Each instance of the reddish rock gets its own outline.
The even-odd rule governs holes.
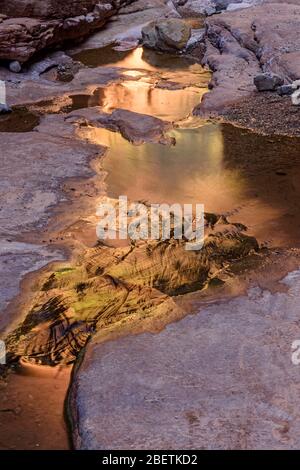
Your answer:
[[[111,15],[115,13],[121,4],[130,3],[130,0],[66,0],[62,2],[55,0],[20,0],[6,1],[0,0],[0,11],[5,15],[0,25],[0,60],[16,60],[22,63],[26,62],[36,53],[44,49],[69,40],[80,38],[101,27]]]
[[[213,70],[213,77],[211,83],[212,92],[206,95],[199,109],[202,114],[215,114],[226,107],[236,103],[248,96],[256,90],[253,81],[256,75],[267,72],[279,75],[285,79],[286,84],[300,78],[300,0],[292,0],[288,2],[266,2],[262,5],[214,16],[206,20],[206,51],[204,62]]]
[[[69,115],[74,119],[82,119],[87,123],[95,127],[100,127],[108,129],[114,132],[119,132],[127,140],[131,142],[135,145],[140,145],[147,142],[158,143],[166,145],[171,145],[175,144],[174,139],[165,133],[173,127],[172,123],[151,116],[122,109],[116,109],[110,114],[105,113],[98,107],[88,108],[73,112]]]

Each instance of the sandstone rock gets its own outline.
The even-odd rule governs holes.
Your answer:
[[[219,11],[226,10],[226,9],[230,3],[233,3],[232,0],[215,0],[215,2],[216,10]],[[237,0],[239,2],[243,0]]]
[[[96,4],[101,4],[100,1],[90,0],[28,0],[0,0],[0,11],[10,17],[23,17],[50,18],[59,18],[57,19],[66,18],[72,16],[84,15],[93,10]],[[107,0],[101,3],[110,4],[109,0]]]
[[[156,23],[155,22],[151,22],[142,29],[142,37],[144,46],[154,49],[157,47],[158,38],[157,35],[156,26],[155,28]]]
[[[162,50],[181,50],[185,48],[191,36],[191,28],[184,20],[173,18],[162,21],[155,21],[143,28],[142,33],[144,45],[150,48],[154,48]]]
[[[283,280],[285,289],[275,293],[255,287],[249,290],[246,295],[229,300],[214,303],[202,308],[197,313],[169,326],[160,332],[131,335],[103,344],[93,341],[89,345],[81,366],[75,375],[71,391],[70,402],[74,419],[73,435],[75,447],[79,449],[146,449],[210,449],[287,450],[298,449],[300,445],[299,404],[299,368],[291,360],[293,340],[300,338],[299,316],[300,274],[298,270]]]
[[[69,115],[76,119],[80,118],[85,119],[87,123],[96,127],[102,127],[116,132],[120,132],[124,138],[136,145],[140,145],[147,142],[158,143],[169,145],[174,144],[174,140],[165,133],[173,127],[171,123],[148,115],[137,113],[122,109],[117,109],[110,114],[105,113],[98,107],[83,109],[72,113]]]
[[[227,6],[226,11],[233,11],[241,9],[248,8],[252,6],[252,3],[248,2],[235,3],[229,2],[231,3]]]
[[[232,12],[225,12],[211,17],[206,20],[206,51],[203,63],[209,66],[213,73],[210,87],[212,91],[204,96],[201,105],[195,110],[196,114],[207,115],[215,115],[245,99],[249,98],[255,90],[253,81],[256,76],[262,73],[276,74],[284,79],[286,83],[290,83],[300,78],[300,37],[298,33],[300,26],[300,0],[294,0],[281,2],[268,0],[261,5]]]
[[[160,23],[158,27],[158,33],[163,42],[172,48],[180,50],[184,48],[190,38],[191,34],[191,28],[184,22],[178,19],[170,19]]]
[[[284,81],[281,77],[275,74],[267,73],[263,73],[265,74],[260,74],[255,77],[254,78],[254,83],[258,91],[273,91],[278,87],[283,85]]]
[[[22,69],[22,68],[21,64],[17,61],[12,61],[9,65],[10,72],[11,71],[15,73],[20,73]]]
[[[216,9],[216,8],[209,6],[205,8],[205,12],[204,10],[206,16],[211,16],[215,14],[217,10]]]
[[[59,64],[57,67],[57,78],[59,81],[66,82],[70,82],[74,77],[80,68],[80,64],[72,62],[68,62],[70,63]]]
[[[191,36],[187,44],[186,49],[189,53],[190,49],[193,49],[199,46],[200,44],[204,42],[205,34],[205,30],[203,29],[193,29],[192,32]]]
[[[213,8],[214,10],[215,6],[213,0],[174,0],[174,2],[175,6],[180,14],[184,17],[199,17],[206,15],[206,9]]]
[[[80,38],[101,27],[107,20],[111,16],[115,13],[120,5],[125,3],[129,3],[132,0],[123,0],[119,1],[111,0],[86,0],[82,1],[72,0],[68,0],[61,2],[54,0],[39,0],[35,1],[31,0],[14,0],[10,2],[0,0],[0,10],[7,14],[8,18],[4,19],[0,25],[0,60],[6,60],[19,61],[21,64],[29,60],[34,54],[44,49],[69,40]]]

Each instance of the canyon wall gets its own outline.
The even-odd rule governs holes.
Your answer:
[[[109,17],[116,13],[121,5],[131,3],[132,0],[66,0],[62,2],[58,0],[0,0],[0,60],[17,61],[23,63],[27,61],[36,53],[46,48],[59,45],[63,42],[80,38],[101,27]]]

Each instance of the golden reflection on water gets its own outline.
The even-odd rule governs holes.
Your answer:
[[[199,102],[209,80],[209,74],[198,64],[180,57],[160,55],[152,51],[144,51],[140,48],[130,52],[120,53],[107,48],[107,64],[127,68],[121,72],[128,78],[123,83],[113,84],[96,92],[90,99],[90,105],[99,104],[107,113],[118,107],[176,122],[181,126],[170,133],[176,138],[176,146],[170,147],[152,144],[135,147],[118,134],[102,129],[88,128],[88,137],[96,143],[105,145],[110,149],[102,164],[107,172],[106,184],[109,197],[127,196],[132,200],[144,200],[151,202],[204,203],[206,211],[230,214],[231,221],[242,222],[249,228],[249,232],[260,240],[274,246],[298,246],[300,242],[300,191],[298,183],[300,176],[299,153],[299,140],[275,137],[269,138],[226,125],[203,124],[190,116],[185,119]],[[89,51],[84,59],[95,67],[99,59],[95,51]],[[175,87],[171,90],[164,88],[165,82],[180,84],[179,89]]]
[[[172,54],[164,54],[140,47],[129,51],[117,51],[111,45],[100,49],[85,50],[73,56],[74,59],[80,61],[85,65],[91,67],[97,67],[101,66],[110,67],[116,67],[123,68],[127,70],[134,70],[152,72],[156,72],[177,73],[183,70],[186,72],[199,73],[204,76],[209,76],[209,73],[203,69],[203,67],[192,59]]]
[[[101,96],[97,95],[93,97],[93,101],[94,105],[101,105],[104,111],[110,113],[117,108],[126,109],[135,112],[154,116],[164,120],[173,121],[177,121],[189,115],[190,111],[200,102],[201,95],[197,89],[193,87],[183,90],[170,90],[155,88],[150,84],[143,82],[137,82],[130,81],[121,83],[115,83],[100,91]]]
[[[153,203],[167,202],[190,203],[204,203],[206,211],[224,212],[232,208],[233,202],[241,198],[243,189],[243,182],[238,172],[232,169],[226,170],[223,164],[223,140],[221,130],[217,125],[208,124],[196,129],[175,129],[170,134],[176,138],[176,146],[166,146],[155,144],[146,144],[139,146],[133,146],[119,134],[103,129],[90,129],[90,137],[93,141],[108,147],[108,153],[103,162],[103,167],[107,174],[106,180],[107,192],[110,197],[119,197],[119,195],[127,195],[130,200],[143,200]]]
[[[117,83],[112,83],[104,88],[98,88],[89,98],[83,96],[83,100],[88,98],[86,106],[101,106],[105,112],[112,112],[115,108],[120,108],[143,114],[148,114],[165,120],[176,121],[186,118],[200,102],[203,94],[207,92],[207,86],[210,76],[209,72],[205,71],[202,66],[193,60],[172,55],[162,55],[156,52],[138,48],[132,51],[122,52],[116,51],[111,47],[93,51],[86,51],[75,57],[89,65],[95,66],[107,56],[106,66],[112,66],[120,68],[125,80]]]

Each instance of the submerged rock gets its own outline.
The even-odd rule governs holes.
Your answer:
[[[84,122],[95,127],[101,127],[120,133],[125,139],[136,145],[140,145],[147,142],[158,143],[168,145],[172,145],[175,143],[173,138],[167,135],[166,132],[174,127],[171,123],[152,116],[133,112],[123,109],[117,109],[110,114],[104,112],[98,107],[93,108],[88,108],[70,113],[71,119],[79,120],[83,118]]]
[[[179,309],[173,299],[174,296],[204,289],[216,276],[220,279],[223,269],[225,278],[232,265],[258,250],[257,241],[243,232],[245,227],[238,224],[230,224],[225,217],[206,213],[206,235],[203,248],[199,251],[185,251],[185,240],[175,240],[172,235],[171,240],[144,241],[121,248],[116,248],[100,245],[86,250],[76,264],[63,267],[49,273],[41,279],[39,287],[33,300],[32,306],[25,319],[6,339],[9,360],[16,360],[21,357],[34,362],[53,365],[62,362],[73,362],[90,337],[97,331],[101,332],[122,325],[122,329],[129,322],[147,319],[166,321],[170,312],[179,313]]]
[[[175,18],[153,22],[144,27],[142,31],[143,43],[147,47],[164,51],[175,50],[181,50],[185,48],[191,36],[191,28],[185,21]]]

